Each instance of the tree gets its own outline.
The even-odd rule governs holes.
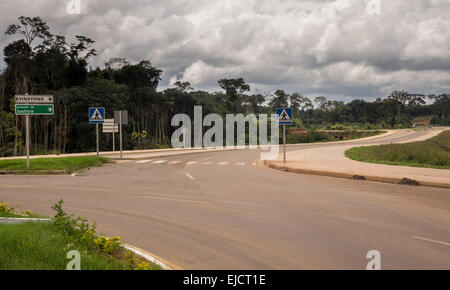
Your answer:
[[[319,96],[315,98],[314,97],[314,102],[317,104],[319,109],[324,110],[326,109],[326,105],[328,100],[327,99],[327,98],[323,96]]]
[[[181,92],[188,92],[193,90],[193,88],[191,86],[190,82],[187,82],[177,81],[173,84],[175,85],[177,90]]]
[[[242,103],[242,94],[247,91],[250,91],[250,86],[245,82],[243,78],[237,78],[235,79],[222,79],[218,81],[219,84],[222,89],[225,90],[228,100],[228,106],[231,111],[236,113],[240,111],[240,107]]]
[[[156,68],[151,65],[150,61],[145,60],[136,65],[126,65],[120,70],[116,72],[115,77],[116,82],[125,84],[134,89],[141,87],[150,87],[154,89],[158,86],[160,79],[161,81],[162,70]]]
[[[124,58],[112,58],[107,62],[105,64],[105,68],[108,70],[114,70],[116,71],[122,69],[124,66],[129,65],[130,65],[130,62]]]
[[[397,111],[397,119],[400,119],[401,112],[410,98],[409,94],[405,91],[393,91],[388,97],[388,99],[392,100],[395,105],[396,105]]]
[[[272,109],[281,108],[285,108],[289,107],[289,95],[283,90],[277,90],[272,97],[269,103],[269,105]]]
[[[49,33],[49,28],[46,23],[39,17],[33,17],[33,18],[21,16],[17,19],[19,19],[19,24],[15,24],[9,25],[5,33],[5,34],[10,35],[14,35],[18,33],[24,35],[24,40],[27,45],[31,47],[32,42],[37,38],[45,39],[51,36],[50,31]]]

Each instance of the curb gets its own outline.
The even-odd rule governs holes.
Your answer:
[[[64,175],[68,174],[68,171],[64,170],[0,170],[0,175]]]
[[[450,183],[445,183],[425,181],[409,179],[408,177],[400,178],[389,177],[383,176],[376,176],[366,175],[362,176],[343,172],[329,171],[315,170],[311,169],[295,168],[291,168],[285,165],[281,165],[272,163],[271,162],[263,161],[262,163],[266,166],[270,168],[293,173],[315,175],[332,177],[349,179],[358,180],[363,180],[379,182],[395,184],[417,185],[444,188],[450,189]]]
[[[52,219],[44,218],[8,218],[0,217],[0,224],[15,224],[25,222],[50,222],[51,220]]]
[[[124,243],[123,247],[128,250],[136,254],[151,262],[160,266],[165,270],[182,270],[182,268],[159,257],[149,252],[129,244]]]

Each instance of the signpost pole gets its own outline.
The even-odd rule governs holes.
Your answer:
[[[113,122],[113,130],[112,134],[114,135],[112,135],[113,141],[112,139],[113,145],[113,151],[115,154],[115,125]]]
[[[97,122],[96,127],[96,147],[97,157],[99,157],[99,126]]]
[[[120,160],[122,160],[122,134],[123,136],[122,131],[122,111],[119,111],[119,118],[120,134]]]
[[[26,115],[26,149],[27,159],[26,161],[27,169],[31,168],[30,167],[30,115]]]
[[[283,124],[283,163],[286,163],[286,129],[285,131],[286,125]]]

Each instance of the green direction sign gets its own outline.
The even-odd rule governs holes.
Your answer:
[[[54,113],[54,105],[52,104],[26,104],[22,105],[15,105],[15,114],[18,115],[53,115]]]

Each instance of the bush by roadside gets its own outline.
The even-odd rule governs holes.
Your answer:
[[[57,212],[50,223],[27,222],[16,224],[0,224],[0,266],[0,270],[13,269],[54,270],[64,270],[69,260],[66,255],[70,251],[75,250],[80,252],[81,270],[141,270],[162,269],[157,265],[149,262],[129,251],[124,248],[120,237],[109,238],[98,234],[96,230],[96,222],[90,225],[86,219],[67,214],[62,208],[63,200],[61,200],[51,208]],[[17,217],[22,215],[15,213],[15,208],[11,207],[6,203],[2,202],[3,207],[0,207],[0,216],[9,217]]]

